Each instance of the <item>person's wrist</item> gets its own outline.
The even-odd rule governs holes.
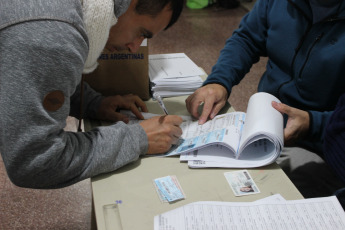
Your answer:
[[[307,125],[304,137],[305,138],[310,136],[312,132],[311,127],[312,127],[313,119],[312,113],[310,111],[306,111],[307,113],[306,117],[307,116],[306,120],[307,118],[308,120]]]

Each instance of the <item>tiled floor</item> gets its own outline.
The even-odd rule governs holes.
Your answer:
[[[71,229],[75,230],[82,229],[94,229],[92,223],[92,198],[90,180],[85,180],[72,186],[63,189],[51,190],[38,190],[19,188],[12,184],[8,179],[1,157],[0,160],[0,230],[23,229]],[[197,64],[205,70],[209,74],[218,57],[220,49],[223,47],[225,41],[237,27],[241,19],[247,11],[244,7],[239,7],[235,9],[224,9],[213,6],[202,10],[195,10],[185,9],[181,16],[180,20],[170,29],[163,32],[149,42],[149,52],[153,54],[160,53],[167,53],[184,52]],[[230,101],[237,110],[245,111],[247,102],[250,95],[255,92],[259,76],[263,72],[266,60],[263,60],[257,63],[242,83],[234,88]],[[69,125],[68,129],[75,129],[76,125],[75,120],[69,119],[68,122]]]

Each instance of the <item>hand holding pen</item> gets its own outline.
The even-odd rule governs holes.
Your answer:
[[[182,130],[180,126],[183,121],[181,117],[176,115],[171,115],[167,116],[156,116],[149,119],[143,121],[139,123],[145,131],[147,135],[149,144],[147,152],[149,154],[166,153],[170,148],[171,150],[172,145],[176,145],[179,141],[179,139],[182,134]],[[153,94],[153,99],[157,100],[159,105],[166,115],[168,115],[168,112],[166,108],[160,95],[156,93]]]
[[[149,146],[148,147],[147,154],[165,153],[174,145],[178,144],[180,137],[182,134],[182,130],[180,127],[183,121],[181,117],[177,115],[169,115],[170,116],[155,116],[149,119],[143,121],[139,123],[143,128],[147,135],[148,139]],[[158,103],[166,115],[168,114],[167,110],[159,94],[155,93],[153,95],[153,99],[157,100]]]
[[[166,115],[168,115],[168,112],[166,108],[160,95],[156,92],[153,94],[153,98],[156,99],[159,105],[165,114]]]

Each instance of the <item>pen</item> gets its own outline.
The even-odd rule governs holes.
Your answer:
[[[153,95],[154,99],[156,99],[159,105],[162,109],[164,111],[165,115],[168,115],[168,112],[165,106],[161,97],[158,93],[154,93]]]

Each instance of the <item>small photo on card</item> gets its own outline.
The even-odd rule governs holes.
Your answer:
[[[238,170],[240,171],[228,172],[224,173],[225,177],[229,184],[235,195],[235,196],[239,196],[255,194],[260,193],[260,191],[252,178],[247,170]]]

